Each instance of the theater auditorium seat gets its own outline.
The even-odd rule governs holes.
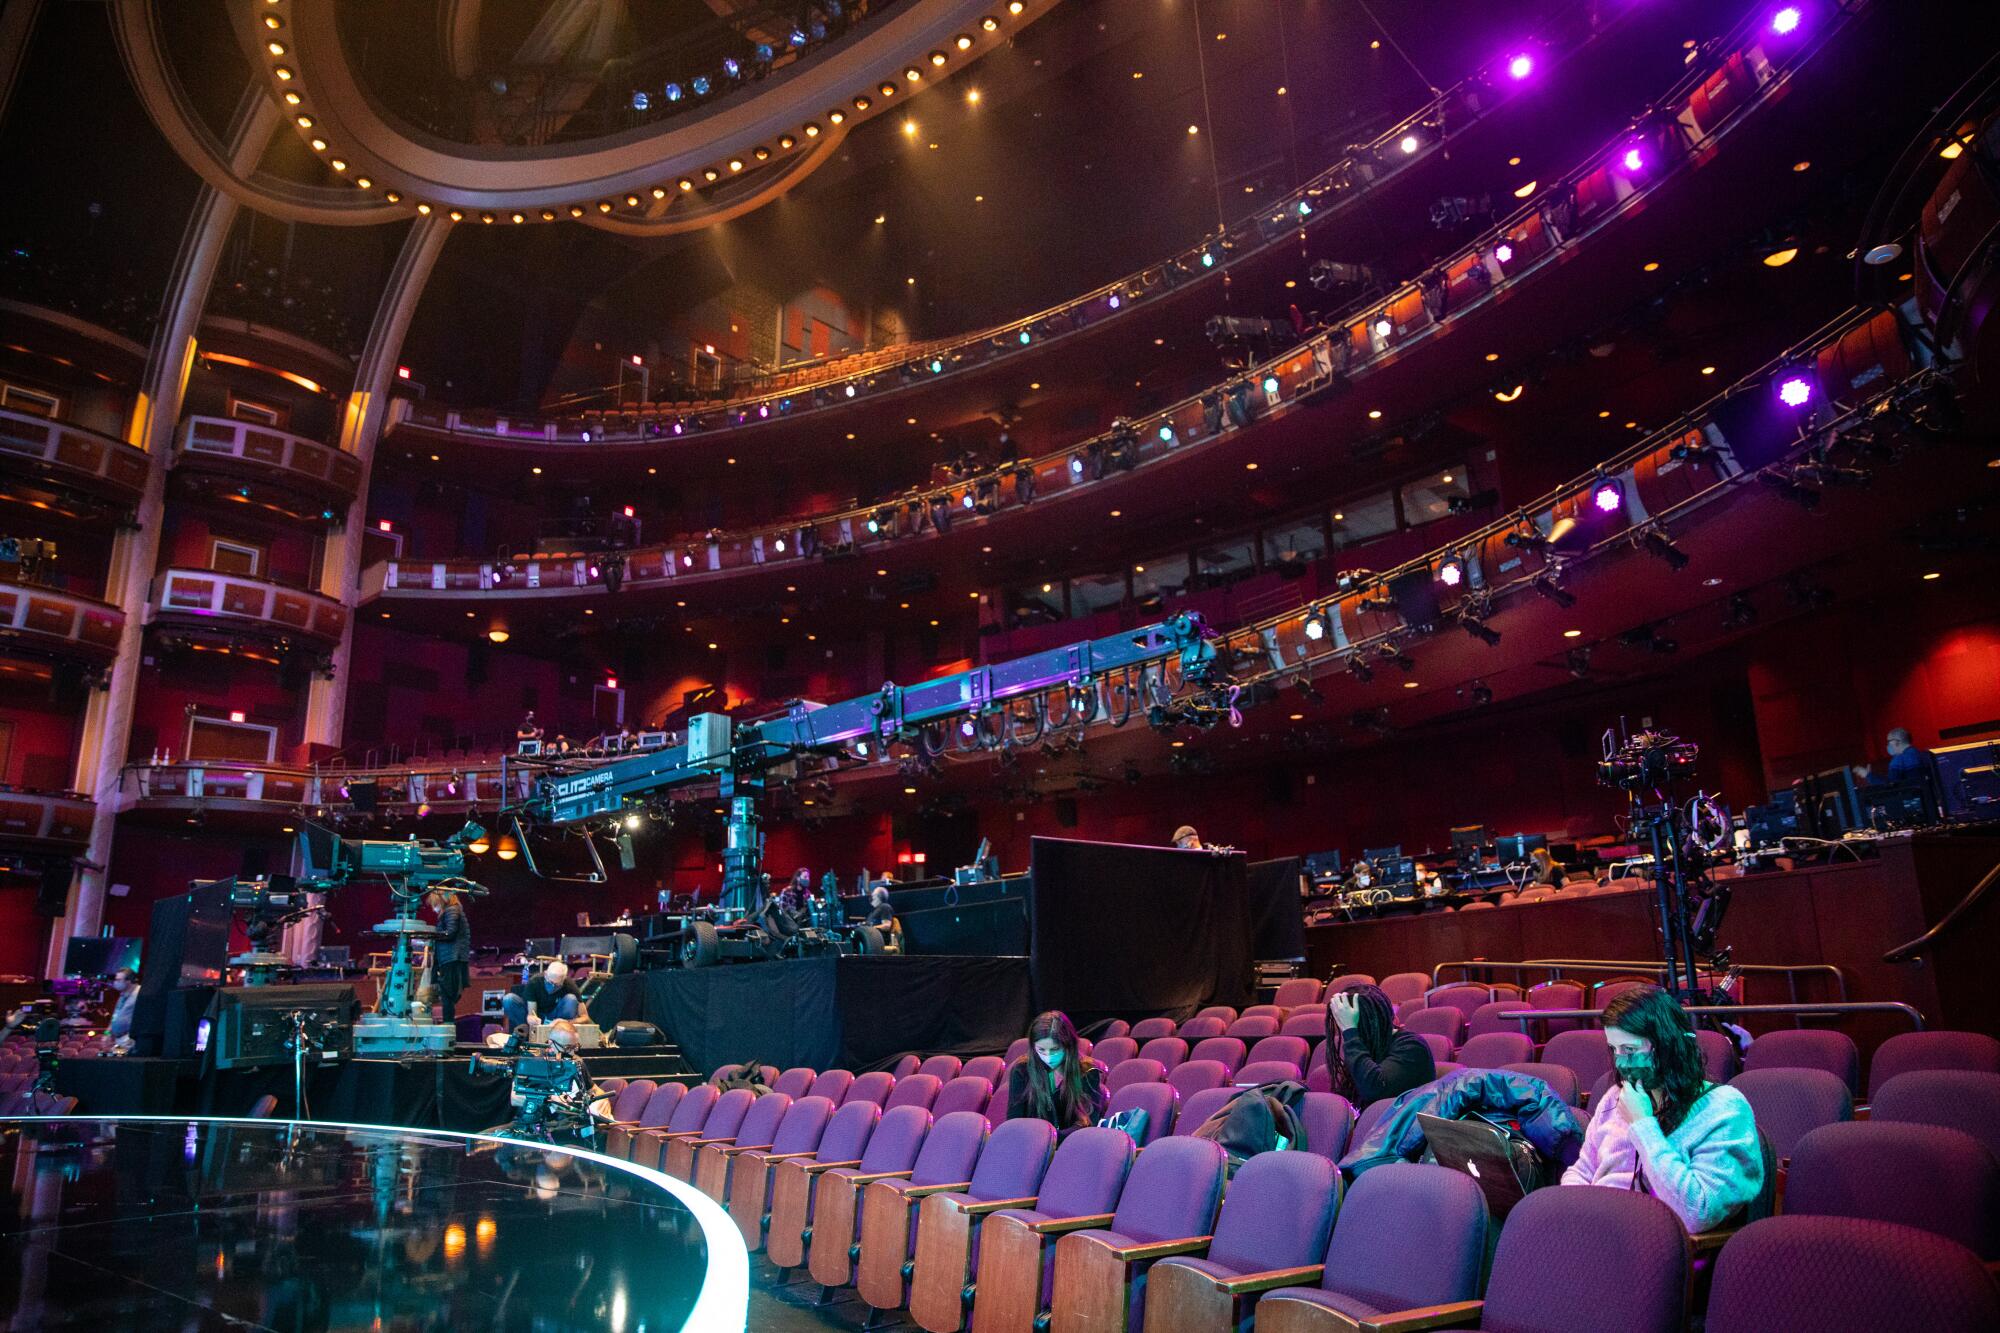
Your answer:
[[[632,1160],[633,1147],[640,1131],[666,1128],[687,1090],[686,1086],[676,1082],[658,1084],[634,1122],[613,1124],[606,1129],[606,1154],[626,1160]]]
[[[1917,1227],[1954,1240],[1987,1261],[2000,1260],[2000,1163],[1974,1138],[1955,1130],[1934,1126],[1869,1120],[1832,1124],[1811,1131],[1793,1146],[1783,1208],[1787,1215],[1825,1215],[1867,1219]]]
[[[1542,1062],[1566,1065],[1575,1073],[1580,1086],[1594,1089],[1599,1079],[1612,1071],[1613,1063],[1606,1038],[1600,1029],[1578,1029],[1554,1034],[1544,1046],[1538,1056]]]
[[[1228,1071],[1220,1062],[1209,1060],[1191,1060],[1170,1071],[1167,1076],[1167,1081],[1184,1103],[1194,1094],[1201,1091],[1216,1088],[1228,1082]]]
[[[922,1303],[932,1326],[942,1333],[959,1327],[962,1314],[960,1294],[974,1257],[972,1247],[986,1206],[1031,1206],[1055,1149],[1056,1129],[1045,1121],[1017,1118],[995,1128],[968,1182],[960,1189],[929,1192],[919,1201],[907,1299],[915,1303],[922,1286]],[[870,1294],[872,1289],[864,1280],[863,1295],[875,1308],[887,1308]],[[1123,1134],[1117,1134],[1122,1152],[1130,1142]]]
[[[1253,1086],[1291,1081],[1302,1082],[1304,1074],[1298,1066],[1290,1061],[1273,1061],[1248,1062],[1231,1076],[1231,1082],[1238,1086]]]
[[[1470,1068],[1495,1069],[1508,1064],[1525,1062],[1532,1059],[1534,1052],[1533,1042],[1525,1034],[1517,1032],[1491,1032],[1469,1038],[1454,1052],[1453,1059],[1462,1066]]]
[[[910,1316],[930,1333],[952,1333],[965,1324],[964,1296],[971,1291],[971,1325],[975,1331],[1029,1328],[1043,1305],[1054,1237],[1066,1231],[1101,1224],[1115,1206],[1137,1151],[1130,1138],[1118,1130],[1087,1128],[1071,1133],[1057,1149],[1033,1199],[977,1203],[949,1194],[934,1196],[921,1206],[916,1269],[911,1288]]]
[[[1107,1113],[1115,1115],[1128,1110],[1144,1110],[1147,1114],[1145,1126],[1137,1136],[1138,1146],[1143,1147],[1173,1131],[1177,1114],[1178,1098],[1172,1087],[1164,1082],[1131,1084],[1111,1096]]]
[[[1165,1081],[1167,1071],[1157,1060],[1135,1058],[1126,1061],[1113,1068],[1105,1082],[1106,1093],[1114,1096],[1119,1091],[1134,1084]]]
[[[656,1170],[662,1165],[667,1144],[677,1139],[697,1135],[722,1094],[712,1083],[703,1083],[688,1088],[673,1111],[664,1129],[647,1129],[634,1132],[627,1159],[638,1165]]]
[[[1375,985],[1375,978],[1370,974],[1350,973],[1337,976],[1327,983],[1324,994],[1328,996],[1334,993],[1362,986]]]
[[[1127,1036],[1103,1039],[1096,1044],[1094,1051],[1095,1058],[1109,1069],[1115,1070],[1119,1064],[1136,1056],[1138,1052],[1138,1042]]]
[[[1225,1028],[1225,1036],[1241,1040],[1247,1044],[1275,1034],[1279,1031],[1282,1021],[1280,1017],[1267,1014],[1246,1014]]]
[[[922,1108],[906,1107],[880,1117],[857,1168],[832,1167],[823,1172],[811,1192],[809,1225],[801,1233],[800,1242],[811,1277],[830,1291],[855,1281],[855,1260],[865,1191],[878,1182],[902,1179],[930,1183],[932,1177],[961,1178],[968,1173],[988,1127],[983,1117],[967,1114],[941,1118],[934,1123]],[[779,1247],[775,1219],[770,1244],[773,1263],[797,1251]],[[931,1160],[927,1165],[921,1153],[931,1151]]]
[[[1580,1107],[1582,1103],[1582,1090],[1579,1086],[1574,1071],[1565,1066],[1538,1062],[1525,1061],[1506,1064],[1500,1068],[1538,1079],[1547,1085],[1559,1098],[1572,1107]]]
[[[773,1090],[797,1098],[802,1098],[811,1095],[813,1085],[817,1076],[815,1071],[807,1067],[800,1066],[787,1069],[781,1073],[772,1086]]]
[[[2000,1327],[2000,1290],[1974,1253],[1948,1240],[1913,1227],[1838,1217],[1785,1215],[1752,1222],[1729,1240],[1716,1261],[1706,1323],[1707,1333],[1825,1333],[1829,1330],[1988,1330]]]
[[[1780,1029],[1755,1037],[1743,1062],[1744,1072],[1776,1068],[1799,1068],[1820,1069],[1840,1077],[1851,1091],[1859,1091],[1859,1052],[1853,1040],[1844,1033],[1822,1029]]]
[[[1246,1057],[1246,1063],[1273,1060],[1287,1061],[1304,1069],[1309,1058],[1311,1046],[1308,1040],[1298,1036],[1279,1035],[1263,1038],[1251,1047]]]
[[[1957,1129],[1978,1139],[2000,1160],[2000,1074],[1958,1070],[1916,1070],[1896,1075],[1881,1085],[1870,1107],[1873,1121],[1925,1124]]]
[[[1255,1300],[1254,1292],[1239,1293],[1232,1285],[1249,1273],[1298,1268],[1316,1263],[1323,1255],[1340,1201],[1340,1175],[1331,1160],[1314,1153],[1266,1152],[1245,1161],[1227,1187],[1212,1238],[1197,1253],[1163,1257],[1146,1273],[1144,1303],[1146,1322],[1155,1330],[1230,1330],[1238,1327]]]
[[[1429,1007],[1448,1007],[1458,1009],[1468,1021],[1475,1012],[1495,998],[1489,985],[1466,983],[1455,983],[1432,989],[1427,996]]]
[[[1193,1045],[1205,1040],[1223,1036],[1228,1022],[1219,1016],[1208,1015],[1192,1018],[1181,1024],[1176,1035]]]
[[[1272,1002],[1275,1006],[1288,1010],[1299,1006],[1316,1004],[1321,1000],[1322,983],[1314,978],[1294,977],[1281,982],[1276,989]]]
[[[1448,1305],[1476,1297],[1486,1254],[1488,1207],[1478,1184],[1468,1175],[1432,1164],[1406,1163],[1378,1167],[1361,1174],[1348,1189],[1320,1264],[1245,1275],[1237,1287],[1245,1296],[1264,1292],[1255,1307],[1256,1327],[1263,1333],[1349,1333],[1357,1320],[1378,1318],[1389,1312]]]
[[[728,1177],[724,1184],[728,1210],[742,1234],[747,1247],[754,1253],[764,1247],[773,1172],[786,1162],[807,1160],[815,1156],[836,1108],[825,1098],[808,1098],[795,1102],[785,1116],[769,1149],[731,1148]],[[857,1102],[856,1108],[871,1105]]]
[[[704,1146],[734,1142],[743,1121],[759,1098],[748,1089],[738,1088],[722,1093],[704,1120],[697,1135],[668,1136],[661,1159],[660,1170],[678,1179],[692,1182],[696,1154]]]
[[[1129,1175],[1108,1228],[1075,1231],[1057,1240],[1052,1291],[1053,1328],[1103,1330],[1108,1333],[1140,1326],[1146,1287],[1141,1279],[1152,1262],[1171,1253],[1194,1253],[1207,1246],[1224,1185],[1227,1163],[1222,1145],[1206,1139],[1176,1136],[1161,1140],[1143,1152]]]
[[[900,1308],[907,1292],[904,1266],[912,1259],[916,1233],[916,1207],[926,1194],[966,1188],[989,1137],[989,1127],[985,1118],[961,1114],[935,1122],[908,1176],[870,1181],[858,1198],[858,1217],[852,1229],[857,1243],[834,1254],[830,1241],[824,1267],[817,1226],[812,1247],[811,1272],[824,1285],[838,1285],[822,1272],[850,1271],[863,1300],[880,1309]]]
[[[1153,1017],[1141,1020],[1133,1025],[1128,1035],[1143,1045],[1156,1038],[1177,1036],[1177,1026],[1173,1019],[1162,1017]]]
[[[1400,1021],[1400,1025],[1410,1031],[1420,1034],[1430,1034],[1443,1037],[1455,1047],[1463,1038],[1466,1019],[1466,1012],[1458,1007],[1448,1006],[1427,1006],[1416,1011]]]
[[[1172,1133],[1176,1135],[1190,1134],[1237,1094],[1238,1090],[1230,1086],[1216,1086],[1180,1098],[1178,1111]]]
[[[826,1097],[837,1105],[842,1104],[848,1090],[854,1081],[853,1072],[842,1069],[822,1071],[812,1082],[807,1095]]]
[[[1188,1058],[1188,1042],[1176,1036],[1164,1036],[1150,1039],[1144,1042],[1137,1053],[1137,1058],[1159,1061],[1166,1070],[1171,1071]]]
[[[986,1079],[975,1076],[959,1076],[943,1085],[930,1108],[933,1115],[940,1118],[956,1111],[972,1111],[984,1113],[993,1095],[993,1086]]]
[[[941,1085],[938,1076],[920,1073],[914,1073],[897,1081],[883,1105],[885,1110],[904,1105],[917,1105],[929,1108],[938,1094]]]
[[[872,1101],[879,1105],[885,1105],[897,1082],[892,1075],[885,1071],[873,1071],[856,1077],[841,1099],[842,1104],[858,1100]]]
[[[1527,1001],[1516,997],[1490,1001],[1478,1007],[1469,1016],[1466,1029],[1468,1040],[1491,1033],[1528,1034],[1533,1029],[1521,1022],[1503,1017],[1510,1012],[1531,1011],[1534,1007]]]
[[[943,1084],[958,1076],[962,1068],[962,1062],[957,1055],[939,1054],[925,1058],[916,1072],[935,1077]]]
[[[1982,1033],[1945,1030],[1901,1033],[1891,1037],[1876,1048],[1869,1061],[1868,1097],[1872,1103],[1883,1086],[1891,1079],[1907,1072],[1944,1070],[1969,1071],[2000,1074],[2000,1040]]]
[[[1424,998],[1430,988],[1430,978],[1428,974],[1417,972],[1404,972],[1385,976],[1378,985],[1393,1006]]]
[[[816,1198],[823,1177],[832,1170],[861,1168],[884,1115],[873,1103],[856,1103],[833,1111],[811,1158],[795,1158],[777,1164],[772,1174],[766,1242],[767,1257],[780,1268],[793,1268],[805,1263]],[[915,1108],[908,1108],[903,1114],[916,1131],[901,1131],[912,1138],[908,1156],[912,1161],[928,1116],[918,1117]]]
[[[1246,1045],[1240,1038],[1220,1036],[1201,1040],[1190,1051],[1188,1063],[1211,1061],[1221,1064],[1230,1075],[1243,1064],[1247,1053]]]
[[[1415,1034],[1424,1042],[1431,1052],[1434,1062],[1443,1063],[1450,1059],[1455,1049],[1450,1039],[1435,1032],[1419,1032]]]
[[[730,1157],[728,1149],[739,1145],[750,1148],[768,1148],[794,1101],[784,1094],[767,1093],[760,1097],[754,1097],[733,1129],[722,1128],[712,1131],[705,1125],[701,1139],[694,1141],[690,1169],[681,1176],[717,1202],[726,1202]]]
[[[1007,1071],[1007,1063],[999,1056],[980,1056],[967,1061],[960,1071],[961,1076],[976,1076],[984,1078],[997,1087],[1004,1082]]]

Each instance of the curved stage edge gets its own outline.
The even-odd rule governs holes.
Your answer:
[[[406,1149],[464,1144],[463,1158],[471,1158],[480,1146],[559,1154],[661,1189],[698,1227],[704,1267],[700,1286],[678,1327],[696,1333],[742,1330],[747,1324],[749,1257],[738,1229],[718,1205],[685,1183],[652,1170],[581,1147],[524,1142],[489,1134],[341,1122],[196,1116],[69,1116],[0,1117],[0,1135],[37,1126],[186,1126],[185,1133],[173,1137],[172,1166],[191,1167],[217,1139],[214,1130],[259,1130],[274,1139],[304,1131],[363,1136],[346,1146],[357,1149],[394,1144]],[[34,1213],[41,1190],[51,1183],[26,1169],[17,1144],[5,1144],[5,1155],[11,1162],[9,1193],[16,1197],[15,1224],[0,1234],[0,1247],[12,1253],[11,1269],[23,1279],[0,1287],[16,1308],[25,1300],[27,1271],[21,1262],[32,1234],[93,1224],[70,1218],[71,1199],[58,1199],[59,1220],[49,1225]],[[664,1327],[636,1302],[628,1305],[621,1286],[609,1296],[609,1317],[567,1315],[551,1319],[544,1311],[512,1312],[506,1319],[487,1322],[485,1327],[604,1328],[626,1333],[657,1333]],[[550,1237],[530,1242],[531,1248],[569,1241],[575,1252],[570,1261],[581,1276],[568,1292],[572,1304],[591,1279],[596,1229],[549,1220]],[[278,1206],[291,1206],[292,1189],[282,1183],[274,1187],[218,1187],[208,1193],[251,1197],[258,1227],[264,1227]],[[466,1253],[465,1227],[446,1225],[438,1236],[440,1266],[416,1276],[428,1288]],[[116,1211],[134,1202],[119,1190],[108,1213],[99,1197],[96,1224],[138,1221],[149,1227],[173,1215]],[[23,1323],[19,1308],[7,1310],[8,1328],[77,1328],[76,1317],[50,1308],[46,1318]],[[384,1320],[379,1314],[371,1322],[299,1324],[324,1329],[438,1327],[431,1321]],[[61,1168],[59,1186],[76,1186],[80,1195],[89,1171],[85,1163],[70,1163]],[[103,1147],[86,1134],[70,1144],[48,1143],[38,1150],[90,1153]],[[180,1214],[184,1226],[197,1227],[215,1211],[203,1212],[199,1192]],[[256,1323],[207,1306],[206,1317],[243,1329]],[[475,1234],[480,1260],[498,1228],[479,1227]],[[398,1159],[397,1185],[414,1193],[418,1180],[404,1178],[407,1153]],[[543,1198],[564,1191],[537,1178],[530,1197]],[[512,1182],[495,1177],[470,1183],[489,1192]],[[218,1281],[229,1263],[227,1252],[215,1250]],[[161,1292],[177,1309],[192,1310],[185,1298]],[[165,1139],[155,1134],[137,1147],[157,1149]],[[158,1326],[133,1322],[124,1327]],[[79,1210],[90,1201],[74,1200]],[[194,1326],[177,1319],[174,1326]]]

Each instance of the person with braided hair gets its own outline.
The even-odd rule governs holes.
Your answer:
[[[1396,1026],[1393,1004],[1378,986],[1361,985],[1334,992],[1327,999],[1328,1066],[1333,1091],[1347,1098],[1357,1109],[1384,1098],[1392,1098],[1437,1078],[1432,1050],[1422,1038]]]

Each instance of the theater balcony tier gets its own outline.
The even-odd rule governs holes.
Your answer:
[[[0,499],[73,518],[128,518],[135,510],[146,480],[149,463],[144,452],[115,438],[56,420],[0,409]]]
[[[182,632],[203,641],[262,642],[283,651],[295,648],[328,648],[338,642],[348,622],[348,611],[339,601],[309,591],[243,575],[225,574],[210,570],[168,568],[157,575],[150,600],[149,624],[164,632]]]
[[[125,618],[121,608],[91,599],[52,589],[23,584],[0,582],[0,651],[17,652],[39,657],[101,665],[110,662],[117,654]]]
[[[173,459],[177,483],[202,493],[304,521],[324,522],[343,512],[357,494],[362,479],[359,459],[327,445],[253,422],[224,418],[196,416],[185,419]]]
[[[75,793],[52,793],[0,787],[0,843],[24,847],[79,847],[87,843],[97,808],[90,799]]]
[[[433,812],[458,812],[520,801],[531,794],[534,772],[494,758],[458,767],[439,766],[356,769],[309,768],[218,760],[192,763],[128,766],[123,787],[139,809],[220,811],[242,814],[289,814],[302,808],[327,815],[373,812],[405,818]]]

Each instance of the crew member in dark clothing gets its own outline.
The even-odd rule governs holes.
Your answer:
[[[568,979],[568,965],[559,959],[549,963],[541,973],[520,983],[503,1000],[503,1009],[510,1031],[528,1022],[531,1005],[539,1021],[545,1024],[560,1020],[581,1020],[583,1016],[580,993]]]
[[[1394,1007],[1380,988],[1366,984],[1332,994],[1327,1005],[1328,1062],[1333,1091],[1347,1098],[1357,1109],[1436,1080],[1437,1074],[1430,1047],[1418,1036],[1394,1025]]]
[[[1895,727],[1887,733],[1885,745],[1889,758],[1881,778],[1875,778],[1870,765],[1857,766],[1853,772],[1862,783],[1922,783],[1934,799],[1942,799],[1943,785],[1935,753],[1915,745],[1911,733],[1907,728]]]
[[[1103,1066],[1081,1054],[1075,1028],[1065,1013],[1050,1011],[1038,1015],[1029,1026],[1030,1051],[1012,1064],[1008,1074],[1008,1119],[1033,1118],[1050,1122],[1062,1133],[1093,1125],[1104,1113],[1108,1103]]]
[[[444,1023],[454,1022],[459,997],[469,985],[469,956],[471,940],[469,921],[457,894],[445,889],[434,889],[426,898],[436,916],[437,936],[432,940],[433,987],[442,1003]]]

